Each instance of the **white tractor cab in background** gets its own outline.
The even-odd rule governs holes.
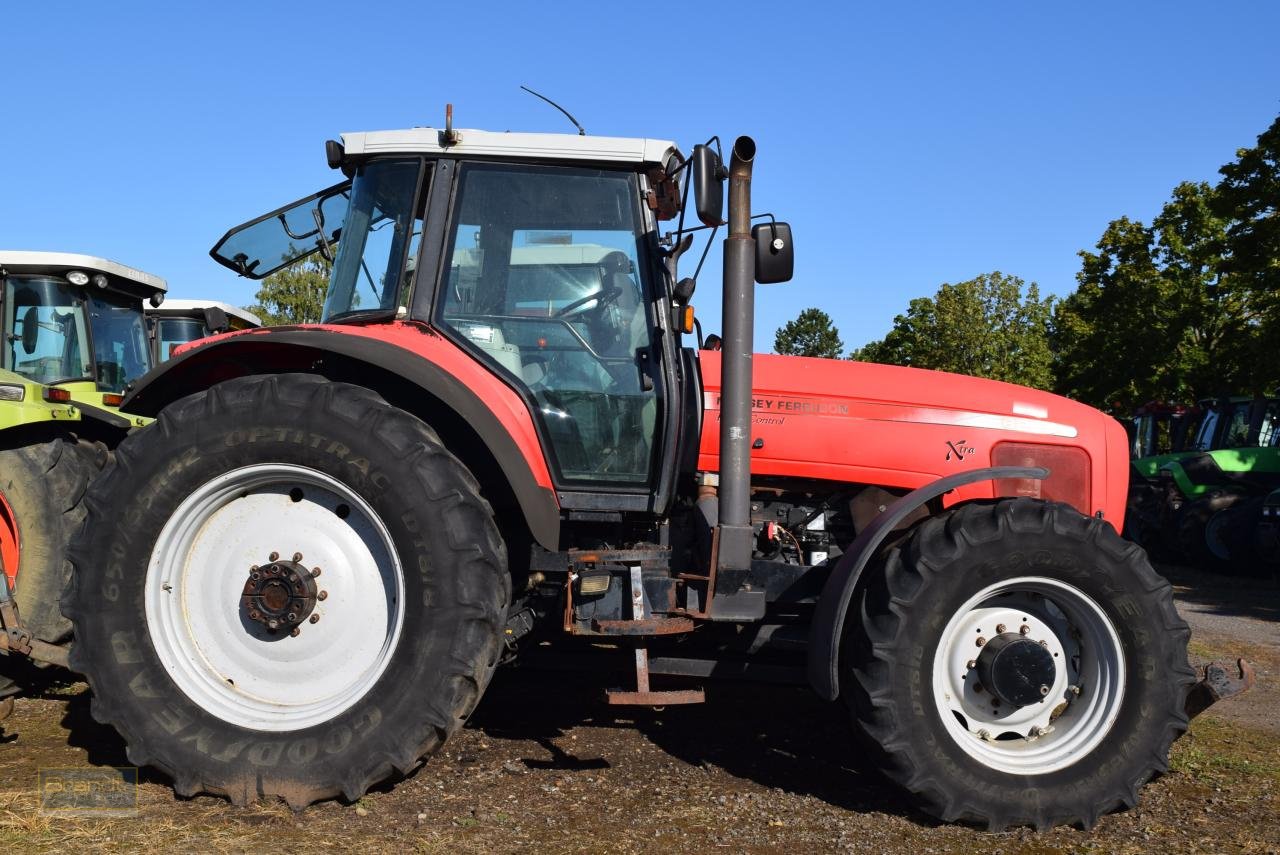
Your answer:
[[[160,306],[146,308],[146,316],[149,322],[153,356],[155,364],[166,362],[180,345],[209,336],[227,332],[262,327],[261,319],[247,311],[224,302],[198,299],[168,299]]]
[[[0,366],[33,382],[66,390],[85,418],[79,430],[94,439],[110,439],[95,434],[94,425],[114,434],[149,423],[150,419],[122,414],[118,409],[126,387],[155,367],[143,305],[160,306],[167,290],[165,279],[106,259],[74,253],[0,250],[0,276],[3,330]]]

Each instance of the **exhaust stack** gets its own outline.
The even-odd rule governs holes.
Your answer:
[[[756,151],[754,139],[741,135],[733,144],[729,170],[728,233],[724,242],[722,372],[720,412],[719,534],[717,570],[747,569],[750,565],[752,546],[752,529],[750,517],[750,475],[753,328],[754,320],[755,247],[750,224],[752,166]]]

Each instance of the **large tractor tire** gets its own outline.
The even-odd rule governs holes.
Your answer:
[[[510,586],[505,547],[477,482],[428,425],[365,389],[308,375],[290,374],[231,380],[167,406],[154,424],[133,433],[116,451],[114,465],[87,496],[88,522],[71,550],[75,573],[63,607],[76,626],[70,665],[89,679],[94,718],[116,727],[127,743],[130,762],[163,770],[180,794],[220,793],[239,805],[260,797],[280,796],[296,809],[332,796],[355,799],[394,773],[408,774],[466,720],[487,685],[497,661]]]
[[[923,522],[889,551],[859,590],[859,617],[846,636],[846,695],[858,733],[883,773],[915,795],[923,809],[943,820],[973,822],[996,830],[1014,825],[1091,827],[1103,813],[1136,803],[1138,787],[1165,768],[1171,742],[1188,727],[1183,700],[1194,678],[1185,653],[1190,631],[1174,609],[1170,585],[1154,572],[1141,548],[1120,538],[1106,522],[1085,517],[1067,505],[1016,499],[964,506]]]
[[[1219,573],[1248,575],[1252,572],[1256,572],[1252,529],[1260,511],[1261,499],[1252,499],[1242,494],[1223,491],[1186,503],[1180,508],[1175,521],[1177,541],[1181,549],[1182,560],[1199,569]]]
[[[45,443],[0,451],[0,491],[13,514],[20,550],[14,595],[23,624],[37,638],[52,643],[62,642],[71,634],[71,624],[60,612],[59,601],[71,573],[66,553],[70,542],[85,516],[83,501],[88,484],[99,474],[106,460],[106,448],[67,437],[54,439]]]

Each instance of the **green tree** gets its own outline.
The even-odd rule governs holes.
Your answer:
[[[948,371],[1001,380],[1044,389],[1052,386],[1051,353],[1048,340],[1054,298],[1040,298],[1038,286],[997,271],[955,284],[944,283],[934,296],[912,299],[905,314],[896,316],[893,327],[883,340],[871,342],[850,354],[851,359]]]
[[[778,354],[830,358],[840,358],[843,352],[844,346],[838,331],[829,315],[818,308],[808,308],[800,312],[795,320],[789,321],[776,331],[774,350]]]
[[[1257,139],[1257,146],[1238,150],[1237,159],[1218,170],[1224,176],[1217,188],[1216,213],[1229,221],[1224,249],[1227,269],[1240,277],[1243,284],[1261,290],[1280,291],[1280,116]]]
[[[332,264],[317,252],[293,263],[263,279],[255,296],[256,304],[247,308],[269,326],[291,324],[318,323],[321,319]]]
[[[1181,183],[1150,227],[1124,217],[1109,224],[1093,252],[1082,251],[1077,291],[1060,302],[1055,312],[1052,340],[1058,391],[1119,415],[1148,400],[1190,401],[1213,395],[1261,390],[1273,377],[1260,332],[1269,327],[1269,300],[1241,287],[1241,279],[1230,273],[1223,252],[1231,221],[1223,213],[1216,191],[1206,183]]]

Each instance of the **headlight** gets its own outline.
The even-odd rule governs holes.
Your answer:
[[[89,277],[87,273],[77,270],[73,270],[66,273],[66,279],[72,284],[78,286],[83,286],[89,283]]]
[[[1041,481],[1030,479],[1009,479],[995,481],[996,496],[1024,496],[1068,503],[1084,514],[1089,515],[1092,509],[1090,458],[1084,450],[1076,447],[1010,442],[996,444],[992,451],[992,466],[1042,467],[1049,470],[1049,476]]]
[[[7,401],[23,401],[25,397],[25,386],[4,384],[0,386],[0,400]]]

